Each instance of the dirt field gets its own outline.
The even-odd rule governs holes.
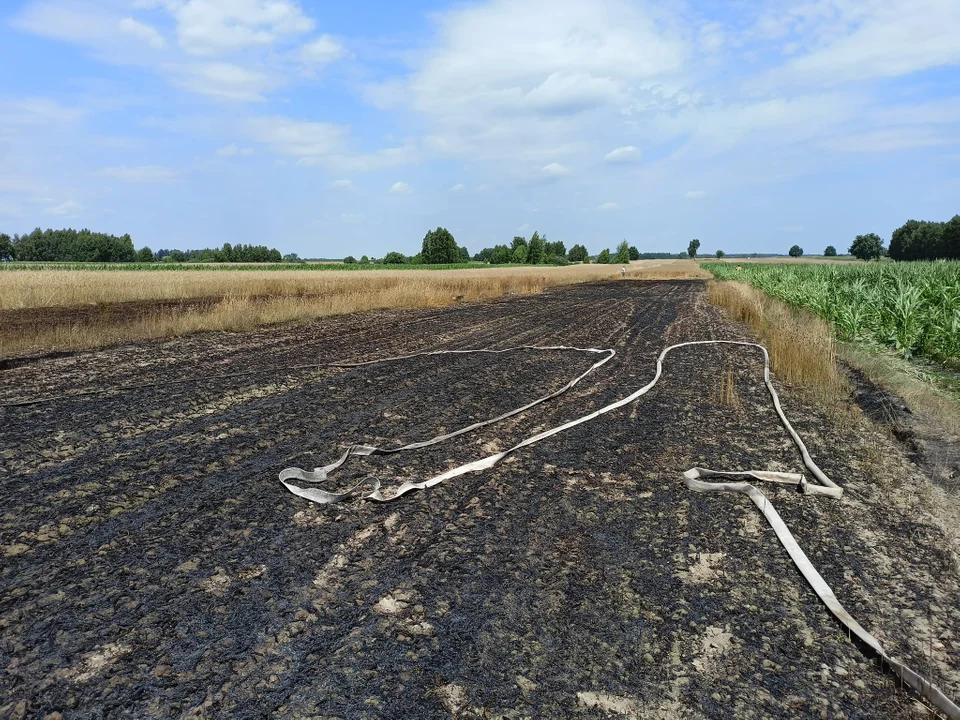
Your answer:
[[[595,359],[555,353],[425,358],[351,370],[283,371],[282,365],[382,357],[421,350],[559,344],[617,348],[616,358],[566,396],[501,424],[418,453],[357,461],[337,475],[342,484],[373,475],[390,484],[427,477],[606,404],[650,380],[661,347],[688,339],[751,339],[706,302],[701,281],[616,281],[441,309],[369,312],[242,334],[209,334],[34,361],[0,372],[0,403],[137,383],[161,383],[158,387],[0,410],[0,669],[0,717],[105,717],[521,718],[525,717],[762,718],[766,717],[929,718],[931,713],[841,633],[747,498],[689,493],[680,478],[686,468],[802,470],[800,458],[775,416],[762,382],[760,356],[744,348],[688,347],[671,354],[661,383],[633,405],[520,452],[491,471],[455,480],[383,507],[358,501],[322,508],[291,495],[276,480],[281,468],[327,464],[350,442],[405,444],[497,414],[562,385]],[[960,574],[942,533],[925,509],[931,491],[898,447],[848,418],[832,420],[778,384],[786,412],[823,470],[846,489],[842,502],[763,487],[847,609],[887,647],[955,698],[960,694]],[[720,380],[731,367],[735,381],[734,404],[720,403]]]

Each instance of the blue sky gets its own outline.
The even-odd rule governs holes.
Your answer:
[[[832,243],[843,252],[857,233],[876,232],[885,238],[907,218],[946,220],[960,211],[960,5],[956,0],[830,0],[639,2],[613,0],[489,0],[482,2],[316,2],[305,0],[31,0],[3,3],[0,39],[0,229],[11,234],[41,227],[82,227],[132,235],[138,247],[199,247],[241,242],[268,245],[309,257],[416,252],[427,229],[443,224],[472,252],[534,231],[597,251],[625,238],[644,251],[681,251],[697,236],[703,252],[784,252],[796,242],[812,254]]]

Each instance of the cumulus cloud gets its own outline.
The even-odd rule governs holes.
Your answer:
[[[249,119],[245,124],[246,133],[253,139],[266,144],[276,153],[283,156],[300,159],[307,158],[323,158],[329,156],[343,148],[348,132],[346,128],[331,123],[299,121],[280,116]]]
[[[310,65],[317,66],[321,66],[345,57],[346,52],[343,46],[330,35],[323,35],[318,38],[304,45],[300,51],[300,57],[302,61]]]
[[[106,167],[99,172],[99,176],[109,177],[127,183],[171,183],[177,179],[178,173],[173,169],[157,166],[141,166],[137,167],[119,166]]]
[[[405,182],[400,181],[393,184],[388,192],[391,194],[409,194],[413,192],[413,190],[411,186]]]
[[[638,162],[641,158],[641,153],[639,149],[633,146],[624,146],[615,149],[607,153],[605,157],[606,162],[611,163],[627,163]]]
[[[602,212],[618,210],[620,207],[617,202],[607,202],[600,205],[597,209]]]
[[[242,148],[232,144],[217,149],[217,155],[224,157],[243,156],[250,156],[254,154],[253,148]]]
[[[328,187],[332,190],[352,192],[354,189],[354,185],[350,180],[346,179],[341,179],[331,182]]]
[[[540,172],[541,177],[551,179],[558,179],[567,176],[571,174],[571,170],[565,166],[559,163],[550,163],[542,168]]]
[[[176,20],[179,44],[190,54],[208,56],[220,55],[237,51],[254,46],[267,46],[287,37],[308,32],[314,29],[314,22],[302,12],[297,4],[282,0],[167,0],[156,4],[165,7]]]
[[[152,27],[146,24],[129,17],[125,17],[120,20],[119,25],[120,32],[146,43],[151,47],[155,49],[161,49],[165,47],[166,43],[164,39],[160,33]]]
[[[453,186],[450,189],[451,192],[461,192],[465,190],[465,186],[461,183],[458,183]]]
[[[707,196],[706,192],[702,190],[690,190],[685,193],[684,197],[687,199],[699,199],[703,198]]]
[[[367,95],[383,107],[404,105],[423,115],[432,128],[426,143],[435,153],[523,161],[548,158],[551,150],[569,142],[590,126],[596,132],[599,115],[611,122],[622,122],[622,112],[662,78],[680,69],[684,54],[683,44],[673,30],[641,6],[619,0],[599,0],[586,4],[576,0],[494,0],[459,7],[437,16],[437,36],[435,44],[418,55],[414,72],[407,78],[393,78],[367,88]]]

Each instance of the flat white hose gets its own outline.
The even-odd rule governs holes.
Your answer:
[[[287,481],[322,482],[328,479],[328,473],[341,465],[352,456],[387,454],[426,447],[515,415],[566,392],[587,375],[610,360],[616,353],[611,349],[525,346],[500,350],[436,351],[358,363],[335,363],[342,367],[360,366],[421,356],[457,353],[503,353],[520,349],[577,351],[605,354],[603,358],[557,391],[507,413],[431,439],[391,449],[354,444],[335,462],[310,472],[297,468],[287,468],[280,473],[280,480],[292,493],[314,502],[325,504],[337,502],[357,494],[358,488],[366,482],[372,482],[372,491],[362,498],[381,503],[391,502],[413,490],[422,490],[459,476],[493,467],[511,453],[629,404],[651,390],[661,378],[664,358],[676,348],[700,345],[736,345],[760,349],[764,359],[764,380],[779,418],[800,452],[804,465],[821,484],[812,484],[801,474],[760,471],[727,472],[693,468],[682,473],[686,486],[696,492],[734,492],[746,494],[764,515],[792,560],[816,593],[832,613],[849,631],[874,650],[902,681],[919,693],[950,720],[960,720],[960,708],[928,680],[886,653],[876,638],[866,630],[846,611],[829,586],[809,560],[772,504],[760,490],[746,482],[704,482],[701,477],[748,477],[761,481],[792,485],[805,494],[818,494],[840,499],[843,492],[814,462],[802,440],[785,416],[777,393],[771,381],[769,355],[765,347],[756,343],[727,340],[707,340],[680,343],[665,348],[657,358],[654,378],[647,384],[623,398],[590,413],[527,438],[509,449],[451,469],[422,482],[405,482],[389,497],[382,495],[378,479],[362,480],[353,487],[340,493],[299,486]]]

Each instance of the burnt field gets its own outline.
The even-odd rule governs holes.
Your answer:
[[[650,381],[661,348],[688,340],[753,338],[708,304],[699,281],[619,282],[580,286],[440,310],[378,311],[241,334],[216,333],[32,361],[0,372],[0,404],[52,396],[51,403],[0,409],[0,717],[202,717],[420,718],[629,717],[658,718],[769,717],[928,718],[932,713],[855,644],[814,595],[754,506],[743,496],[691,494],[680,479],[686,468],[802,471],[801,459],[769,403],[759,352],[739,347],[686,347],[669,355],[661,382],[635,403],[518,452],[492,470],[456,479],[383,506],[356,499],[334,506],[317,506],[288,493],[276,478],[282,468],[326,465],[351,442],[401,446],[492,417],[562,386],[597,360],[593,355],[550,352],[425,357],[353,369],[321,367],[322,362],[372,359],[434,349],[505,348],[523,344],[615,348],[617,356],[562,397],[501,423],[420,451],[353,460],[333,476],[341,488],[375,476],[388,488],[502,450],[532,434],[608,404]],[[776,381],[787,415],[822,469],[846,490],[842,501],[762,487],[847,610],[887,648],[956,699],[960,692],[960,573],[943,535],[925,508],[925,481],[898,446],[853,414],[827,413]],[[719,390],[731,371],[735,392]],[[93,388],[106,393],[68,398]]]

